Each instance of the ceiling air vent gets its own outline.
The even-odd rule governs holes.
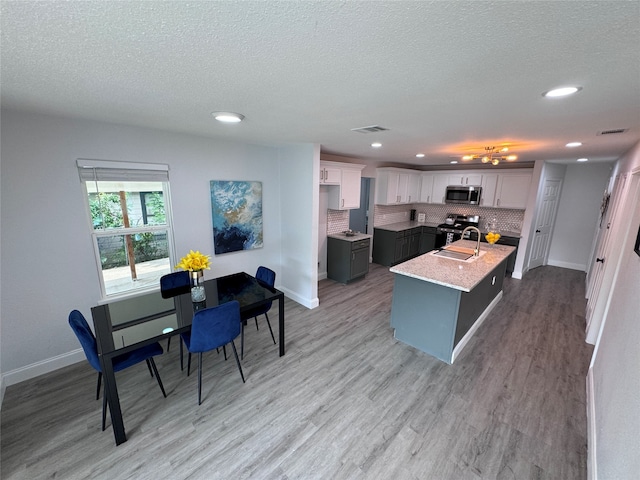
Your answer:
[[[620,134],[625,132],[629,129],[610,129],[612,130],[608,130],[602,131],[597,133],[597,135],[603,135],[616,134]]]
[[[362,133],[374,133],[386,131],[389,129],[376,125],[362,127],[351,129],[351,131]]]

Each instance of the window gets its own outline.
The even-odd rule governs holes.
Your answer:
[[[135,292],[157,288],[161,276],[172,271],[173,260],[172,231],[170,220],[168,166],[92,160],[77,160],[81,180],[85,188],[87,203],[91,221],[91,232],[99,274],[103,299],[130,294]]]

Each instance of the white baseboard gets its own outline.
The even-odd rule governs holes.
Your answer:
[[[595,411],[593,369],[589,368],[587,376],[586,386],[587,430],[587,480],[597,480],[596,442],[596,430]]]
[[[500,291],[493,300],[482,313],[463,337],[458,343],[455,347],[452,353],[451,359],[451,363],[453,363],[455,359],[470,340],[473,335],[486,319],[497,304],[501,300],[503,296],[503,291]]]
[[[19,383],[56,370],[82,361],[86,361],[86,356],[81,348],[76,350],[13,370],[2,374],[2,393],[4,396],[4,389],[9,386]]]
[[[317,297],[313,299],[305,298],[294,292],[284,287],[276,286],[276,288],[283,292],[287,298],[289,298],[306,307],[307,308],[311,309],[315,308],[319,306],[319,300]]]
[[[555,260],[548,260],[547,265],[553,266],[586,272],[587,268],[586,264],[580,264]]]
[[[319,272],[318,275],[318,281],[322,280],[327,279],[327,273],[326,271],[324,272]]]

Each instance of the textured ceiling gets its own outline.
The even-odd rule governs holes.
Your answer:
[[[573,162],[579,156],[595,161],[613,161],[640,140],[640,1],[576,1],[522,2],[472,1],[364,2],[304,1],[289,2],[149,1],[1,1],[1,94],[3,107],[72,116],[263,144],[318,142],[324,152],[380,161],[430,166],[443,165],[467,150],[506,142],[513,144],[521,162],[544,160]],[[570,98],[544,99],[541,92],[566,84],[583,86],[583,90]],[[223,125],[211,119],[212,110],[238,111],[247,117],[240,125]],[[350,129],[377,124],[390,130],[376,134],[358,134]],[[629,129],[623,134],[597,135],[602,130]],[[584,145],[576,149],[564,148],[568,141],[582,141]],[[384,144],[376,151],[369,146],[375,140]],[[414,157],[419,151],[427,155],[422,160]]]

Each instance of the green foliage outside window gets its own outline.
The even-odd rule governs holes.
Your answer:
[[[90,196],[89,201],[92,222],[94,229],[103,229],[123,226],[123,217],[119,195],[114,193],[105,193],[101,192],[96,195]]]

